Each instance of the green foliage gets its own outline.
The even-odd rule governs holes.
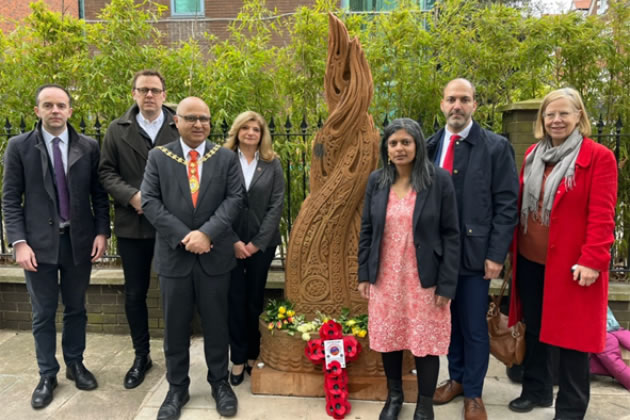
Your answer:
[[[388,14],[351,14],[338,9],[337,0],[315,0],[310,7],[301,7],[289,16],[278,17],[276,12],[268,9],[264,0],[245,0],[239,16],[228,27],[229,38],[220,41],[212,34],[195,33],[195,22],[191,22],[193,35],[189,40],[168,47],[154,24],[167,9],[160,2],[149,0],[112,0],[101,12],[98,23],[90,23],[49,11],[42,1],[31,4],[32,14],[11,33],[0,33],[0,117],[9,119],[15,126],[23,116],[29,128],[33,123],[34,90],[39,84],[55,82],[69,87],[75,98],[73,124],[85,118],[89,127],[98,117],[104,125],[121,114],[132,104],[130,83],[135,70],[155,67],[165,75],[170,103],[194,94],[208,101],[215,123],[224,119],[228,125],[237,114],[251,108],[269,119],[273,116],[277,132],[284,134],[287,119],[298,134],[303,117],[311,129],[329,113],[322,93],[327,51],[328,11],[342,18],[352,36],[358,36],[371,68],[375,92],[370,111],[376,123],[399,116],[421,119],[426,135],[432,133],[434,123],[444,124],[439,104],[444,83],[455,77],[467,77],[477,86],[478,109],[474,117],[482,124],[501,132],[501,106],[516,101],[540,97],[552,89],[570,84],[581,92],[591,116],[603,119],[605,134],[615,134],[614,124],[619,118],[627,126],[630,121],[630,13],[626,0],[611,0],[606,15],[586,17],[579,13],[536,17],[514,7],[515,2],[440,0],[430,12],[421,11],[414,0],[401,0]],[[289,187],[293,196],[286,206],[294,220],[308,188],[308,176],[313,130],[308,129],[301,135],[276,137],[274,148],[291,174]],[[627,136],[621,138],[618,225],[630,227],[630,179]],[[287,211],[282,223],[285,239],[289,219]],[[622,234],[625,247],[630,230]],[[607,144],[614,148],[614,135]]]

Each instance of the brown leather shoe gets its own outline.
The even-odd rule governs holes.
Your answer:
[[[440,405],[448,403],[456,397],[463,394],[463,386],[455,380],[449,379],[442,383],[436,390],[433,397],[433,403],[436,405]]]
[[[465,398],[464,403],[464,416],[465,420],[487,420],[487,414],[482,400],[479,396],[478,398]]]

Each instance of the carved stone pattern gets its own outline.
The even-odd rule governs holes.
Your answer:
[[[312,373],[313,372],[321,372],[321,366],[312,364],[309,359],[304,356],[304,350],[306,343],[297,335],[292,337],[283,331],[275,331],[273,335],[267,329],[265,324],[261,322],[260,326],[261,334],[261,349],[260,358],[267,365],[279,371]],[[348,365],[348,375],[377,376],[384,376],[381,353],[369,350],[368,338],[357,338],[362,347],[360,358]],[[405,351],[403,357],[403,372],[409,372],[416,366],[411,352]],[[313,337],[318,337],[314,332]]]
[[[285,291],[287,298],[295,303],[297,311],[312,315],[318,310],[331,315],[338,315],[342,307],[349,307],[359,313],[366,312],[366,303],[357,292],[357,260],[358,236],[363,199],[368,176],[377,167],[379,134],[368,111],[373,94],[372,77],[368,64],[357,38],[350,40],[347,30],[341,21],[330,13],[327,69],[325,79],[325,95],[330,115],[314,139],[310,176],[310,194],[304,202],[292,229],[287,258]]]

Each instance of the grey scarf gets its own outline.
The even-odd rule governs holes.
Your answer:
[[[544,192],[541,223],[549,227],[551,209],[560,183],[564,177],[567,190],[572,189],[575,185],[575,163],[582,143],[583,137],[576,128],[560,146],[553,147],[551,139],[547,136],[541,140],[526,158],[524,172],[524,185],[520,217],[520,221],[525,233],[527,233],[527,224],[529,213],[533,213],[536,217],[545,168],[547,164],[556,164],[546,180]]]

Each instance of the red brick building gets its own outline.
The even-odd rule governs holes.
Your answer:
[[[157,27],[165,37],[165,43],[175,43],[181,40],[188,40],[191,36],[204,43],[203,35],[205,32],[214,34],[220,39],[224,39],[228,36],[227,27],[237,16],[243,5],[243,1],[235,0],[154,0],[158,3],[165,5],[168,9],[157,23]],[[267,0],[266,7],[270,10],[277,10],[278,19],[282,19],[282,15],[290,14],[299,7],[314,4],[315,0]],[[83,4],[84,17],[88,22],[97,20],[100,10],[111,0],[80,0]]]
[[[0,30],[6,33],[12,31],[18,23],[31,13],[30,5],[31,1],[27,0],[0,0],[0,15],[3,19],[0,19]],[[44,0],[50,9],[57,12],[64,12],[64,13],[75,17],[79,17],[79,5],[81,0]]]

